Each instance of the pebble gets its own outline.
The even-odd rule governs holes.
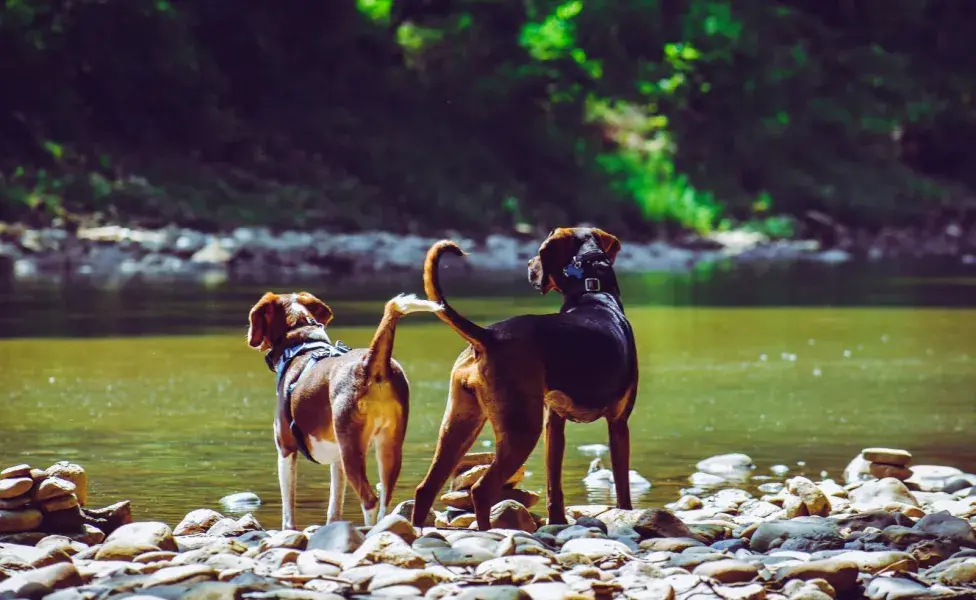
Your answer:
[[[854,562],[831,558],[783,567],[777,570],[775,574],[777,581],[787,581],[791,579],[809,580],[814,579],[822,579],[826,581],[835,589],[840,592],[845,592],[854,588],[858,578],[858,566]]]
[[[29,477],[15,477],[11,478],[0,479],[0,499],[7,500],[23,495],[30,491],[34,481]]]
[[[900,449],[878,448],[866,448],[862,450],[861,455],[866,461],[903,467],[907,467],[911,464],[912,456],[910,452]]]
[[[754,580],[759,574],[759,569],[756,565],[732,559],[722,559],[718,560],[705,562],[695,567],[693,573],[703,577],[708,577],[727,584],[736,583],[744,583]]]

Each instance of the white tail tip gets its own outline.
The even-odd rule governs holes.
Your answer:
[[[403,315],[419,312],[427,312],[436,313],[443,309],[442,305],[432,301],[419,299],[413,294],[400,294],[393,298],[391,301],[399,313]]]

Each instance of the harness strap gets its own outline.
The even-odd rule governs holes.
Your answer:
[[[289,427],[301,453],[310,461],[319,464],[316,460],[312,457],[305,441],[305,436],[296,423],[291,411],[290,396],[298,384],[311,369],[322,359],[341,356],[350,351],[350,347],[338,340],[334,343],[325,341],[307,342],[285,349],[278,361],[275,368],[276,376],[276,389],[280,389],[282,378],[292,361],[299,356],[306,354],[311,354],[299,374],[282,392],[284,396],[286,419],[289,423]]]

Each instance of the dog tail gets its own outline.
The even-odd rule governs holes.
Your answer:
[[[489,335],[487,330],[461,315],[449,305],[444,296],[439,283],[438,268],[440,258],[443,254],[448,253],[458,256],[467,255],[455,242],[448,240],[436,242],[428,251],[425,261],[423,274],[425,291],[429,300],[436,302],[443,308],[436,315],[446,323],[462,337],[478,350],[484,350]]]
[[[402,316],[418,312],[430,312],[437,313],[443,309],[440,305],[432,301],[418,299],[414,294],[400,294],[387,302],[382,319],[370,344],[366,364],[366,368],[371,381],[379,381],[388,373],[394,344],[397,323]]]

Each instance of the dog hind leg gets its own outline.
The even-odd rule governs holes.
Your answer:
[[[336,458],[330,465],[330,496],[327,517],[327,523],[342,520],[342,516],[346,486],[346,479],[344,470],[340,458]]]
[[[369,437],[366,433],[364,425],[355,417],[343,415],[336,415],[335,429],[340,449],[340,455],[342,464],[346,477],[359,497],[363,512],[365,525],[370,526],[375,525],[378,508],[378,498],[369,481],[366,469],[366,453],[369,443]]]
[[[566,420],[548,407],[545,411],[544,423],[545,427],[545,452],[547,479],[547,511],[549,524],[567,524],[562,486],[562,472],[565,449],[565,428]]]
[[[415,491],[412,520],[414,527],[422,527],[437,495],[465,453],[470,449],[486,422],[486,417],[474,394],[452,377],[451,390],[442,423],[432,463],[426,476]]]
[[[631,498],[629,476],[630,464],[630,438],[629,427],[626,417],[621,417],[613,420],[608,420],[609,437],[612,468],[618,508],[628,510],[633,508]]]
[[[297,453],[293,452],[284,456],[279,449],[278,464],[277,462],[279,484],[282,500],[282,530],[291,530],[295,529],[295,521],[294,517],[295,503],[295,495],[297,475]]]
[[[378,520],[386,516],[402,468],[402,449],[405,436],[405,422],[387,430],[381,430],[376,440],[376,456],[380,479],[380,499]]]

